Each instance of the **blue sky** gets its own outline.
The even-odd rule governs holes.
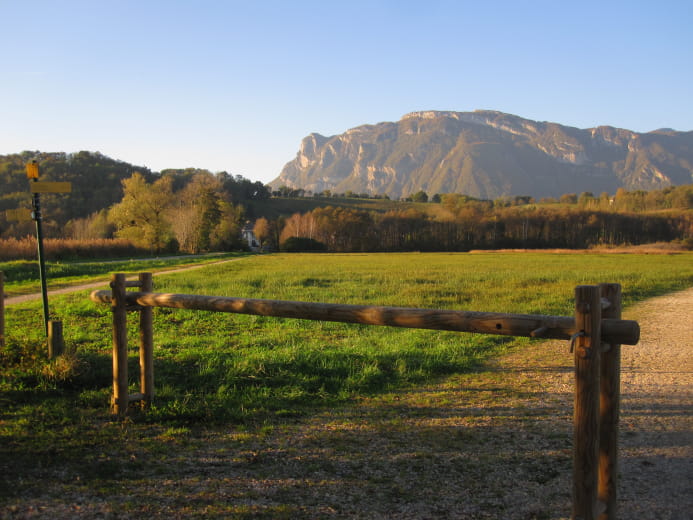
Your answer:
[[[195,167],[241,175],[268,183],[297,152],[302,138],[312,132],[333,135],[362,124],[395,121],[412,110],[497,110],[541,121],[552,121],[581,128],[608,125],[644,132],[663,127],[693,131],[693,1],[538,1],[351,0],[345,1],[125,0],[0,0],[0,155],[28,150],[73,152],[86,149],[152,169]]]

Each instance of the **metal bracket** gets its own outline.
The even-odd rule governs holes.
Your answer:
[[[542,326],[538,328],[532,331],[531,330],[530,336],[533,338],[540,338],[544,336],[548,331],[549,330],[547,326]]]
[[[576,343],[578,337],[583,337],[585,336],[585,332],[586,331],[582,330],[573,334],[570,339],[570,353],[574,352],[575,343]]]

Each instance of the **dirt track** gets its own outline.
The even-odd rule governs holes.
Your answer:
[[[100,288],[108,285],[109,281],[107,278],[100,281],[66,287],[59,289],[48,290],[48,296],[64,294],[85,290]],[[171,269],[158,271],[153,273],[153,276],[156,276],[175,273],[202,268],[202,267],[240,260],[242,258],[235,258],[227,260],[223,260],[216,262]],[[8,297],[5,300],[5,305],[7,306],[34,300],[41,298],[41,293],[33,293],[31,294]],[[131,279],[136,279],[136,275],[128,278]]]

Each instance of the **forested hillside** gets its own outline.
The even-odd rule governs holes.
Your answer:
[[[85,151],[72,154],[63,153],[27,152],[16,154],[0,156],[0,184],[3,188],[0,192],[0,236],[21,236],[32,231],[32,223],[7,222],[4,218],[4,209],[31,208],[31,199],[25,165],[29,160],[38,160],[40,170],[40,181],[68,181],[72,183],[72,192],[68,194],[53,195],[47,194],[42,195],[46,212],[46,228],[49,235],[61,228],[71,220],[83,218],[102,210],[121,200],[123,195],[121,180],[130,177],[136,170],[149,180],[153,178],[152,172],[146,168],[115,160],[100,154]]]
[[[234,226],[239,227],[241,218],[246,214],[244,205],[253,200],[261,200],[270,197],[268,189],[261,183],[223,172],[214,174],[206,170],[193,168],[181,169],[170,169],[158,172],[107,157],[97,152],[82,151],[77,153],[24,152],[0,157],[0,238],[19,237],[34,234],[34,222],[7,220],[4,209],[31,208],[31,198],[25,164],[31,160],[39,161],[40,181],[70,181],[72,186],[71,193],[41,195],[44,233],[47,237],[84,239],[109,238],[115,234],[125,238],[132,238],[134,228],[143,228],[143,219],[152,223],[151,214],[126,215],[111,211],[137,196],[129,209],[149,208],[150,212],[165,211],[166,219],[181,226],[183,222],[190,222],[190,215],[184,218],[182,214],[193,206],[199,208],[205,204],[204,196],[200,194],[205,183],[214,196],[206,201],[215,209],[205,216],[207,223],[233,213]],[[172,229],[166,231],[166,238],[157,238],[155,249],[165,243],[175,248],[176,233]],[[185,250],[198,248],[190,245],[190,232],[184,233]],[[150,238],[151,234],[143,233],[137,240],[144,242]],[[207,248],[206,239],[201,239],[202,248]],[[126,186],[130,186],[131,192],[127,198]],[[179,213],[174,214],[174,206]]]
[[[0,178],[3,188],[0,199],[0,210],[31,207],[31,197],[24,167],[29,160],[38,159],[42,180],[72,182],[71,194],[42,195],[45,237],[84,241],[117,238],[142,250],[150,253],[224,251],[248,247],[241,235],[242,228],[252,222],[256,238],[265,250],[392,251],[461,251],[484,248],[585,248],[597,245],[615,246],[663,242],[675,243],[684,248],[693,248],[693,185],[671,186],[657,191],[619,189],[614,193],[567,193],[558,198],[544,198],[538,201],[528,196],[510,196],[488,200],[455,193],[429,194],[421,190],[402,201],[353,193],[335,194],[325,191],[313,196],[302,190],[282,189],[272,193],[266,185],[224,172],[214,173],[197,168],[173,169],[155,172],[90,152],[71,153],[25,153],[0,157]],[[8,221],[4,211],[0,211],[0,236],[4,259],[23,258],[33,248],[9,241],[34,235],[33,221]],[[107,242],[97,247],[109,247]]]

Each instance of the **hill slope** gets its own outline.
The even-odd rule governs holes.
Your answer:
[[[614,193],[619,187],[648,190],[689,183],[693,180],[693,132],[680,132],[664,129],[644,134],[606,126],[589,129],[579,129],[554,123],[533,121],[495,111],[455,112],[428,112],[407,113],[400,121],[361,126],[335,136],[327,137],[314,133],[304,138],[296,158],[285,165],[279,177],[270,183],[275,188],[281,186],[318,192],[324,191],[384,194],[394,198],[406,196],[423,189],[428,193],[462,193],[476,197],[491,199],[508,195],[557,196],[585,191]]]
[[[149,169],[113,159],[96,152],[81,151],[77,153],[27,151],[20,153],[0,156],[0,234],[7,231],[7,236],[21,236],[32,233],[33,222],[12,223],[5,220],[4,209],[31,208],[31,196],[26,175],[26,163],[33,159],[40,163],[40,176],[42,181],[68,181],[72,183],[72,192],[65,194],[46,194],[41,197],[45,225],[49,228],[63,225],[71,219],[82,218],[106,208],[121,200],[123,194],[121,181],[129,177],[136,171],[151,179],[153,174]]]

